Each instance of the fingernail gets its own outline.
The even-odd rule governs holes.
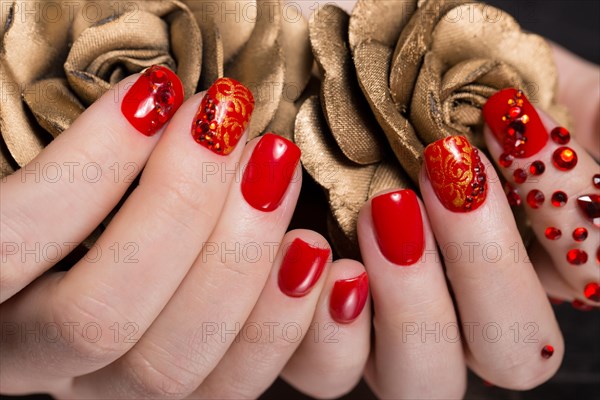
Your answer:
[[[256,209],[266,212],[275,210],[281,203],[294,174],[301,154],[300,150],[295,144],[284,138],[268,132],[260,139],[253,152],[243,175],[241,186],[242,193],[247,202]]]
[[[312,246],[297,237],[291,244],[285,255],[280,268],[278,278],[278,283],[281,291],[285,294],[291,297],[302,297],[309,293],[320,277],[327,262],[330,252],[329,248],[320,248]]]
[[[337,280],[334,284],[330,297],[330,313],[332,317],[336,322],[345,324],[354,321],[360,314],[365,306],[368,294],[368,277],[365,271],[360,275],[351,279]]]
[[[405,266],[413,265],[420,259],[424,249],[424,233],[421,212],[415,193],[411,190],[401,190],[377,196],[371,200],[371,213],[378,245],[384,257],[394,264]]]
[[[459,136],[452,136],[437,141],[429,145],[424,151],[426,169],[433,188],[440,202],[449,210],[455,212],[469,212],[475,210],[485,202],[487,188],[487,181],[484,166],[480,159],[477,149],[473,147],[465,137]]]
[[[145,70],[124,96],[121,108],[122,113],[132,126],[146,136],[152,136],[167,123],[184,101],[184,91],[181,82],[176,74],[167,68],[160,66],[151,66]]]
[[[503,152],[500,158],[500,164],[508,168],[514,158],[525,158],[535,155],[545,146],[548,140],[548,134],[536,110],[520,90],[512,88],[499,91],[488,99],[482,110],[484,118],[497,140],[503,147]]]
[[[254,107],[254,99],[251,91],[242,84],[230,78],[218,78],[208,90],[200,105],[192,125],[192,135],[196,142],[217,154],[226,155],[233,151],[242,136],[251,117]]]

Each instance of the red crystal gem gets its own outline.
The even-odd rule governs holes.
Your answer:
[[[588,230],[582,227],[578,227],[573,231],[572,236],[575,241],[580,242],[584,241],[588,236]]]
[[[511,154],[507,153],[503,153],[499,158],[499,162],[501,166],[506,167],[506,168],[511,166],[513,162],[514,158]]]
[[[591,282],[586,285],[584,289],[584,294],[587,299],[597,302],[600,302],[600,284],[599,284],[595,282]]]
[[[552,205],[556,207],[560,207],[564,206],[567,202],[568,201],[568,197],[565,192],[561,191],[557,191],[552,194],[551,201]]]
[[[563,145],[569,143],[570,139],[570,134],[568,130],[566,128],[562,127],[557,127],[552,130],[550,135],[552,139],[555,143]]]
[[[506,182],[504,186],[505,193],[510,206],[514,207],[518,207],[522,204],[522,200],[520,196],[516,190],[514,189],[510,183]]]
[[[529,206],[535,209],[539,208],[544,202],[545,198],[544,194],[540,191],[536,189],[533,189],[528,193],[527,198],[527,202]]]
[[[516,169],[513,173],[513,176],[516,183],[523,183],[525,182],[527,178],[527,174],[523,169],[519,168],[520,169]]]
[[[520,115],[522,111],[521,107],[517,106],[514,106],[509,109],[508,114],[509,118],[514,119],[518,118]]]
[[[541,355],[544,359],[548,359],[549,358],[553,355],[554,351],[554,350],[553,346],[549,345],[545,345],[542,349],[541,351]]]
[[[600,189],[600,174],[595,174],[593,177],[593,184],[595,187],[596,188]]]
[[[593,309],[593,307],[586,304],[579,300],[576,299],[571,302],[572,307],[580,311],[589,311]]]
[[[553,163],[556,168],[563,171],[571,170],[577,165],[578,159],[576,152],[572,149],[568,147],[560,147],[554,151],[552,158]]]
[[[157,68],[156,69],[154,66],[150,68],[150,73],[152,82],[156,84],[163,84],[167,82],[168,78],[167,74],[163,69]]]
[[[532,175],[541,175],[545,170],[545,165],[542,161],[538,160],[536,161],[535,161],[530,165],[529,170]]]
[[[551,240],[556,240],[560,238],[562,234],[562,233],[560,230],[560,229],[553,227],[549,227],[545,229],[545,237]]]
[[[581,265],[586,263],[588,259],[588,255],[587,254],[584,250],[576,249],[572,249],[568,251],[567,256],[567,260],[570,264],[575,265]]]
[[[600,228],[600,195],[593,194],[589,194],[578,197],[577,202],[578,205],[581,210],[586,218],[596,226]]]

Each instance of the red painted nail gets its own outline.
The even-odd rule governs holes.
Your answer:
[[[218,78],[208,90],[201,103],[193,122],[191,132],[196,142],[217,154],[226,155],[233,151],[243,134],[252,114],[254,107],[254,99],[250,90],[240,83],[230,78]]]
[[[371,212],[378,244],[383,255],[391,262],[398,265],[406,266],[414,264],[420,259],[424,249],[424,235],[422,218],[420,208],[415,193],[411,190],[402,190],[388,193],[373,198],[371,204]]]
[[[333,319],[339,323],[349,323],[355,320],[361,313],[365,305],[368,294],[368,277],[365,271],[360,276],[344,280],[337,280],[334,284],[330,298],[330,313]]]
[[[535,155],[546,145],[549,136],[536,110],[523,93],[516,89],[511,88],[499,91],[488,99],[482,110],[484,118],[496,138],[503,147],[503,152],[501,160],[511,156],[515,158],[525,158]]]
[[[183,102],[184,94],[181,82],[175,73],[162,66],[152,66],[145,70],[134,84],[127,92],[123,99],[121,110],[126,119],[140,132],[147,136],[152,136],[163,126],[167,123]]]
[[[485,167],[481,161],[477,149],[473,147],[465,137],[459,136],[451,136],[437,141],[429,145],[424,151],[426,169],[433,188],[440,201],[448,210],[456,212],[467,212],[475,210],[484,203],[487,191],[487,183]]]
[[[281,203],[294,174],[301,154],[300,150],[295,144],[284,138],[268,132],[260,140],[254,149],[248,164],[244,172],[241,187],[242,193],[248,204],[259,210],[267,212],[275,210]]]
[[[278,283],[281,291],[291,297],[302,297],[309,293],[320,277],[327,262],[330,252],[329,248],[320,248],[312,246],[297,237],[291,244],[285,255],[280,268],[278,278]]]

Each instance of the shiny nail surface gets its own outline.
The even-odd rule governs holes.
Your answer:
[[[246,201],[254,208],[266,212],[273,211],[280,205],[296,170],[301,154],[300,150],[295,144],[284,138],[268,132],[260,140],[254,149],[250,159],[244,171],[241,186],[241,191]]]
[[[122,113],[134,128],[146,136],[152,136],[167,123],[184,101],[184,93],[182,85],[177,75],[167,68],[160,66],[153,66],[146,69],[125,95],[121,107]]]
[[[499,91],[489,98],[482,110],[484,118],[498,142],[503,146],[503,152],[500,159],[509,161],[513,158],[526,158],[535,155],[546,145],[549,135],[534,107],[520,90],[510,88]]]
[[[424,231],[420,207],[415,194],[412,190],[401,190],[376,196],[371,202],[371,213],[378,245],[385,258],[396,265],[407,266],[414,264],[420,259],[424,249]]]
[[[330,295],[330,313],[333,319],[339,323],[349,323],[355,320],[361,313],[366,303],[369,291],[368,286],[368,277],[366,271],[360,275],[353,278],[342,280],[338,280],[335,282]]]
[[[242,84],[230,78],[218,78],[208,90],[200,105],[192,125],[191,132],[193,137],[196,142],[217,154],[226,155],[232,152],[241,138],[251,117],[254,107],[254,99],[251,91]]]
[[[429,145],[424,151],[427,175],[438,198],[445,208],[454,212],[470,212],[481,206],[485,201],[487,193],[487,180],[484,166],[476,148],[472,147],[468,140],[462,136],[452,136],[437,141]]]
[[[327,248],[320,248],[312,246],[297,237],[290,245],[285,255],[280,268],[278,276],[278,283],[281,291],[285,294],[291,297],[302,297],[309,293],[312,288],[316,283],[321,275],[330,255],[330,250]]]

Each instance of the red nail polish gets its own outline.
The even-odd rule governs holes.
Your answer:
[[[549,136],[536,110],[520,90],[511,88],[499,91],[488,99],[482,110],[484,118],[496,138],[503,147],[503,152],[501,160],[512,157],[517,158],[525,158],[535,155],[546,145]]]
[[[330,250],[327,248],[320,248],[312,246],[297,237],[290,245],[285,255],[280,268],[278,278],[278,283],[281,291],[291,297],[301,297],[306,295],[316,283],[321,275],[330,255]]]
[[[365,306],[368,294],[368,277],[365,271],[360,276],[344,280],[337,280],[334,284],[330,297],[330,313],[333,319],[339,323],[345,324],[354,321],[360,314]]]
[[[192,125],[191,133],[196,142],[217,154],[226,155],[233,151],[243,134],[252,114],[254,107],[254,99],[251,91],[242,84],[230,78],[218,78],[208,90],[201,103]]]
[[[401,190],[395,192],[387,193],[373,198],[371,204],[371,212],[377,241],[382,254],[391,262],[398,265],[407,266],[414,264],[420,259],[424,249],[424,233],[421,212],[415,193],[411,190]]]
[[[123,114],[133,127],[146,136],[153,136],[174,114],[183,102],[184,96],[183,88],[178,76],[167,68],[160,66],[152,66],[145,70],[124,96],[121,108]]]
[[[465,137],[459,136],[451,136],[437,141],[429,145],[425,150],[425,162],[427,173],[436,194],[442,204],[449,210],[455,212],[467,212],[475,210],[485,202],[487,188],[487,181],[485,171],[485,167],[481,161],[477,149],[473,147]]]
[[[280,204],[295,172],[301,153],[300,149],[293,143],[282,137],[268,132],[258,142],[245,169],[241,185],[241,190],[244,197],[249,204],[256,209],[267,212],[275,210]]]

